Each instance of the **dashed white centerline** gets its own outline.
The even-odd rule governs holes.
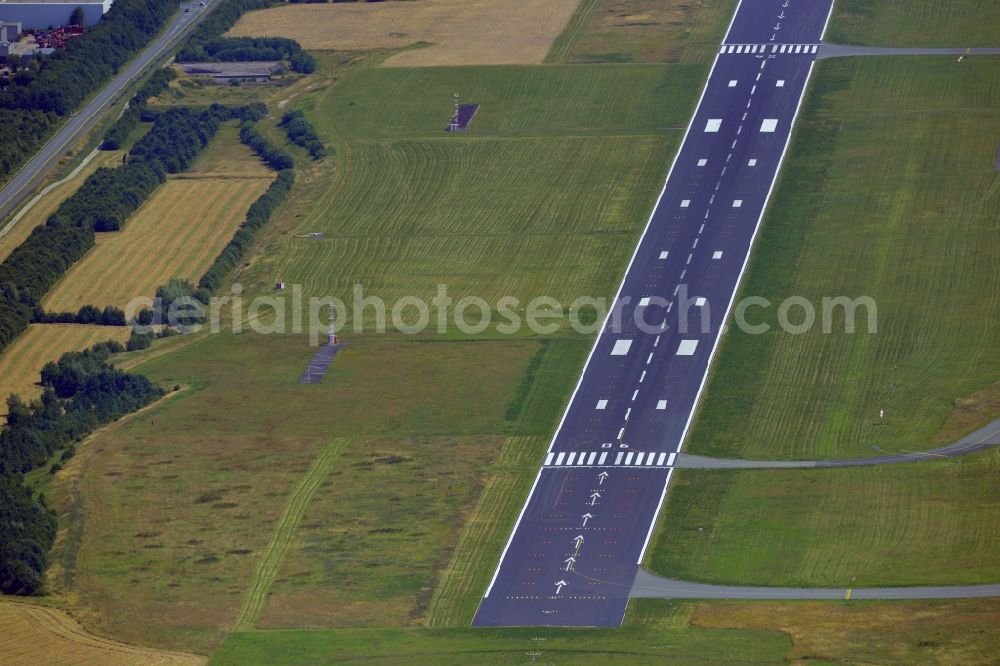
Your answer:
[[[636,389],[633,394],[631,401],[635,401],[639,392],[638,389]]]
[[[647,359],[646,363],[647,365],[650,364],[654,355],[654,353],[650,352]]]

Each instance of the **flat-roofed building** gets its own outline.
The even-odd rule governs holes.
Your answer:
[[[20,23],[24,29],[43,29],[68,25],[70,17],[76,7],[80,7],[84,15],[83,25],[90,26],[95,25],[110,8],[114,0],[0,0],[0,22],[9,23],[13,22]]]

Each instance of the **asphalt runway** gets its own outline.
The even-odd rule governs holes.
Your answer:
[[[45,174],[89,131],[97,124],[103,113],[116,97],[160,58],[180,42],[211,9],[216,0],[206,0],[206,7],[199,7],[197,2],[185,3],[163,31],[143,50],[77,112],[69,117],[41,149],[0,190],[0,219],[5,218],[27,197]],[[3,228],[3,234],[8,231],[13,222],[8,222]]]
[[[621,321],[613,314],[603,327],[473,622],[474,626],[619,626],[629,595],[698,398],[792,132],[793,126],[832,8],[832,0],[741,0],[659,199],[627,269],[615,302]]]
[[[894,600],[917,599],[949,599],[1000,596],[1000,584],[986,584],[978,585],[869,588],[803,588],[748,586],[733,586],[693,583],[663,578],[639,569],[632,592],[632,598],[760,600]]]

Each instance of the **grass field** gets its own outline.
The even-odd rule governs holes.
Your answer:
[[[993,0],[949,0],[943,3],[936,0],[837,0],[826,37],[829,42],[890,46],[966,47],[995,47],[1000,45],[1000,35],[997,30],[997,6]]]
[[[711,63],[736,6],[736,0],[704,0],[697,2],[686,0],[582,0],[572,21],[556,42],[546,58],[546,62],[671,63]]]
[[[579,0],[424,0],[419,2],[296,5],[249,12],[227,34],[231,36],[268,36],[279,35],[295,39],[309,50],[351,50],[398,49],[416,44],[427,45],[395,54],[386,61],[388,65],[416,67],[451,65],[533,64],[542,62],[556,37],[562,33]]]
[[[996,512],[995,482],[1000,466],[1000,455],[992,451],[957,463],[949,461],[900,466],[829,470],[747,471],[679,471],[672,482],[662,527],[652,545],[647,564],[656,572],[684,579],[741,584],[849,587],[976,583],[991,583],[1000,580],[1000,564],[995,556],[1000,543],[1000,534],[993,527]]]
[[[327,594],[359,607],[381,603],[391,610],[382,622],[407,623],[422,591],[442,568],[460,516],[476,498],[480,474],[496,454],[500,435],[518,424],[507,419],[507,406],[518,393],[520,376],[540,345],[532,341],[456,342],[357,340],[337,357],[337,363],[323,385],[299,386],[295,380],[313,351],[300,336],[211,335],[138,367],[164,385],[182,384],[192,388],[132,419],[99,434],[84,448],[100,454],[73,458],[50,493],[64,516],[62,523],[83,528],[60,538],[51,580],[55,593],[85,601],[78,612],[102,631],[138,642],[206,650],[219,640],[237,615],[288,499],[330,438],[355,437],[330,476],[321,482],[291,543],[286,568],[280,568],[263,620],[281,621],[284,600],[291,598],[320,610],[314,621],[324,627],[346,622],[342,610],[328,608]],[[374,586],[398,576],[400,583],[381,588],[337,586],[343,570],[330,567],[331,547],[358,555],[356,566]],[[565,382],[585,348],[565,342],[564,369],[543,385],[544,395],[524,399],[548,408],[551,385]],[[308,572],[316,594],[303,596],[287,570]],[[459,421],[436,407],[450,404],[465,416]],[[394,573],[394,558],[406,558],[410,571]],[[531,425],[536,408],[525,408],[519,422]],[[341,514],[357,510],[361,520]],[[407,515],[421,519],[409,526]],[[369,559],[385,552],[385,561]],[[140,617],[133,609],[151,609]]]
[[[1000,600],[993,599],[932,602],[872,602],[832,603],[825,602],[745,603],[719,602],[699,604],[694,610],[691,621],[697,627],[780,630],[790,637],[794,645],[786,658],[793,663],[906,664],[945,664],[957,666],[994,663],[1000,643],[995,627],[1000,618]]]
[[[845,334],[839,319],[830,335],[817,329],[797,337],[777,330],[756,337],[733,330],[724,343],[689,443],[691,452],[766,458],[818,458],[931,448],[957,401],[995,385],[1000,375],[1000,330],[994,324],[1000,316],[996,209],[1000,206],[1000,182],[993,166],[997,152],[994,137],[1000,117],[1000,81],[995,58],[957,64],[953,58],[827,60],[818,65],[816,81],[749,270],[743,294],[764,296],[776,304],[794,294],[819,304],[822,297],[869,296],[878,304],[878,333],[868,335],[863,314],[856,334]],[[759,316],[774,326],[776,306]],[[997,414],[978,413],[983,425]],[[885,408],[885,423],[877,416]]]
[[[224,127],[191,169],[178,177],[169,178],[130,219],[121,232],[99,234],[95,247],[69,271],[42,302],[49,311],[75,311],[84,304],[124,306],[138,296],[152,297],[156,288],[175,276],[196,282],[226,244],[242,221],[251,203],[266,190],[272,174],[238,139],[235,127]]]
[[[233,626],[234,631],[252,630],[259,620],[280,568],[283,564],[293,539],[316,492],[326,480],[350,439],[337,439],[321,449],[319,455],[290,495],[284,512],[277,522],[274,534],[260,559],[247,593]]]
[[[39,398],[42,390],[38,384],[41,370],[46,363],[57,360],[64,353],[86,349],[96,343],[108,340],[126,341],[130,332],[128,328],[121,327],[57,324],[32,324],[15,342],[0,355],[0,419],[7,415],[6,399],[11,393],[15,393],[25,400]]]
[[[10,666],[27,666],[42,663],[52,666],[124,666],[140,663],[153,666],[204,664],[205,659],[198,655],[149,649],[111,640],[86,632],[68,615],[58,610],[33,604],[0,601],[0,632],[4,637],[3,653],[4,663]]]
[[[66,199],[82,184],[84,180],[101,166],[113,166],[119,164],[122,158],[122,151],[101,151],[75,174],[71,173],[48,185],[15,214],[0,225],[0,262],[7,258],[10,252],[24,241],[35,227],[44,223],[47,219],[59,206]]]
[[[630,604],[627,625],[618,629],[563,629],[545,628],[505,629],[430,629],[421,627],[345,629],[312,631],[293,630],[234,633],[214,656],[211,663],[219,665],[255,663],[282,664],[316,664],[351,663],[451,665],[468,664],[591,664],[634,665],[656,663],[781,664],[791,645],[787,637],[778,631],[688,628],[691,608],[682,604],[666,604],[657,601],[639,600]]]

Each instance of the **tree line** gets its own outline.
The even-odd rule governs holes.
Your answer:
[[[42,145],[55,129],[59,118],[75,111],[84,100],[106,82],[156,35],[179,6],[179,0],[117,0],[99,22],[82,35],[69,41],[66,48],[44,57],[19,71],[13,82],[0,92],[0,179],[11,173]]]
[[[315,60],[294,40],[283,38],[261,37],[241,37],[229,38],[221,36],[237,23],[245,12],[263,9],[279,4],[274,0],[223,0],[198,27],[177,55],[177,62],[267,61],[274,60],[288,60],[293,71],[308,74],[315,70]]]
[[[312,159],[321,159],[326,153],[326,149],[312,125],[300,110],[288,110],[283,116],[279,124],[284,130],[289,139],[294,143],[307,149]]]
[[[47,508],[44,497],[35,494],[22,483],[21,475],[40,467],[62,450],[62,461],[72,455],[74,444],[99,427],[143,407],[163,395],[164,391],[142,376],[132,375],[114,367],[108,361],[109,357],[124,350],[121,344],[113,341],[98,344],[86,351],[66,353],[56,362],[47,363],[40,374],[44,390],[40,399],[27,403],[15,395],[9,397],[7,423],[0,431],[0,593],[30,595],[41,591],[48,555],[56,533],[56,516]]]
[[[101,150],[117,150],[122,147],[133,130],[137,127],[147,108],[148,99],[160,94],[168,88],[170,81],[176,78],[176,74],[172,68],[159,68],[129,101],[127,108],[112,127],[108,130],[101,144]]]

